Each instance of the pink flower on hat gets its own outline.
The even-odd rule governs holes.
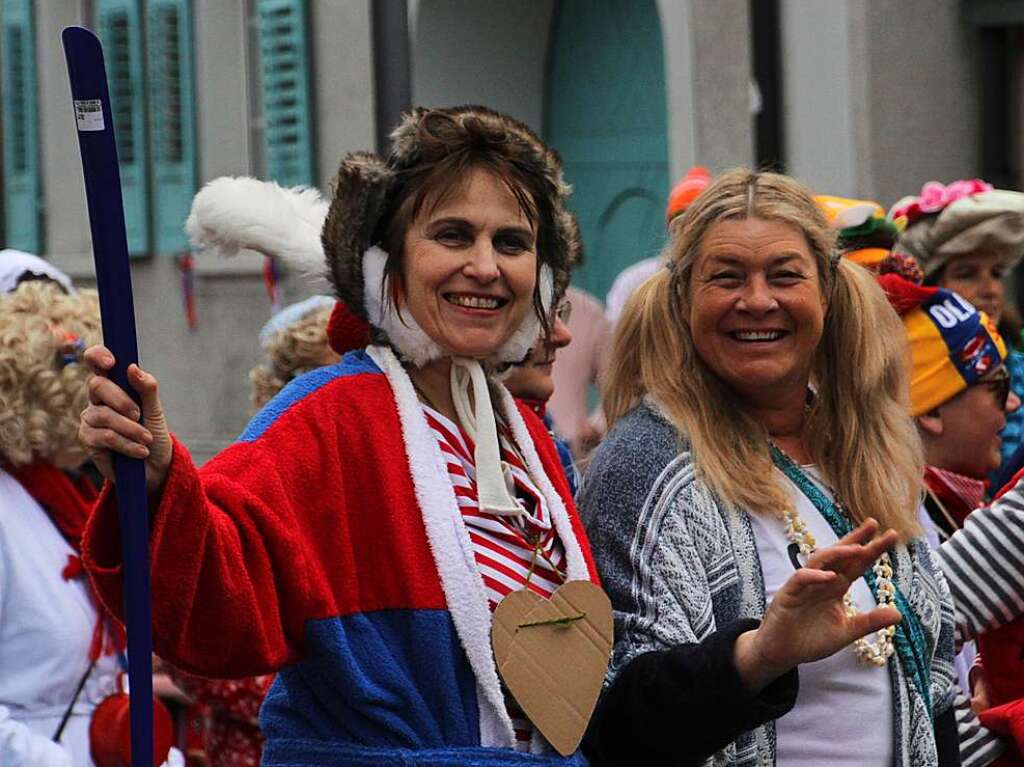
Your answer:
[[[926,215],[937,213],[956,201],[984,192],[993,191],[993,186],[980,179],[958,180],[946,185],[933,181],[924,184],[920,196],[907,198],[892,209],[891,216],[895,219],[905,217],[908,224]]]

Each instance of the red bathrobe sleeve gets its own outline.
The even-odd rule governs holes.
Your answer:
[[[301,648],[304,617],[317,610],[314,606],[318,568],[296,518],[303,496],[290,492],[281,461],[272,459],[260,443],[235,444],[199,472],[184,446],[175,439],[172,462],[160,503],[151,516],[151,579],[155,652],[189,671],[227,676],[257,675],[294,661]],[[105,604],[117,615],[122,615],[120,530],[114,487],[108,484],[103,491],[85,532],[82,557]]]
[[[416,507],[397,415],[384,376],[356,376],[363,380],[324,387],[288,409],[255,438],[234,444],[198,470],[182,444],[175,439],[170,469],[158,507],[152,512],[151,547],[152,594],[155,652],[184,670],[206,676],[243,677],[271,672],[300,659],[306,621],[417,601],[423,606],[444,606],[419,516],[410,523]],[[122,608],[120,533],[114,489],[109,484],[98,499],[83,539],[83,559],[105,604],[120,616]],[[391,529],[391,546],[380,545],[380,536]]]

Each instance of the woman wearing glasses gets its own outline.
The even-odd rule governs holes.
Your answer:
[[[1009,415],[1017,411],[1021,401],[1011,390],[1005,363],[1008,351],[993,321],[956,293],[940,288],[916,285],[896,275],[887,273],[879,279],[904,323],[909,344],[911,363],[911,410],[925,450],[927,495],[925,505],[942,539],[948,539],[963,523],[968,513],[983,504],[986,493],[985,478],[1000,462],[1001,432]]]
[[[941,287],[955,292],[987,315],[1003,337],[1008,348],[1005,362],[1014,393],[1024,397],[1024,355],[1021,351],[1021,321],[1006,299],[1004,277],[1024,255],[1024,193],[999,189],[979,179],[954,181],[947,186],[936,182],[926,182],[918,196],[904,197],[889,211],[892,218],[906,221],[906,227],[893,249],[912,255],[921,267],[926,285]],[[1000,471],[991,477],[993,487],[1000,488],[1021,466],[1024,455],[1014,456],[1024,437],[1024,411],[1015,414],[1010,410],[1002,437]]]

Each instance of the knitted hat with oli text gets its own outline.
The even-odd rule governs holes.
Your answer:
[[[1000,365],[1007,356],[1006,346],[992,321],[955,292],[940,288],[917,285],[894,273],[879,275],[878,281],[904,324],[909,346],[911,369],[911,415],[916,416],[929,412],[979,380]]]

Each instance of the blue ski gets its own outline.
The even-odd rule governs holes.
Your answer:
[[[104,342],[117,359],[110,377],[142,405],[127,379],[127,366],[138,361],[137,341],[128,250],[117,151],[102,46],[92,31],[79,27],[66,27],[62,33],[81,154],[101,310]],[[114,459],[124,562],[124,595],[128,649],[132,767],[151,767],[154,763],[152,683],[152,649],[148,543],[148,510],[143,461],[115,454]]]

